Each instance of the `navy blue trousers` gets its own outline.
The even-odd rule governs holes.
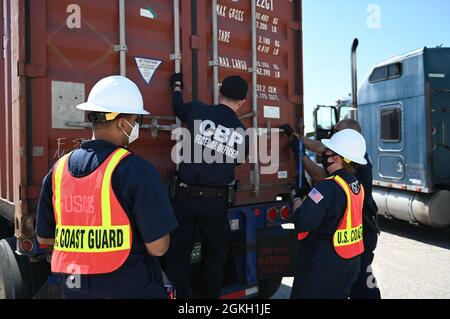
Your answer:
[[[171,243],[168,252],[165,257],[165,269],[167,275],[176,288],[176,294],[178,299],[185,299],[193,297],[190,284],[191,279],[190,266],[192,250],[199,233],[202,244],[201,253],[202,287],[201,297],[207,299],[216,299],[220,297],[223,278],[223,263],[230,232],[227,201],[223,198],[208,198],[193,197],[184,199],[175,199],[173,204],[178,223],[177,229],[171,233]]]
[[[296,274],[291,294],[291,299],[349,299],[352,285],[356,281],[360,268],[360,256],[347,260],[343,259],[337,255],[330,240],[312,239],[309,238],[299,243],[300,255],[300,260],[297,274]]]

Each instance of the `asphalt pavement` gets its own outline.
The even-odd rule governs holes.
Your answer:
[[[415,225],[400,221],[381,218],[380,222],[382,231],[375,255],[373,266],[375,276],[384,299],[450,299],[450,229],[440,230]],[[284,278],[283,284],[273,298],[278,299],[289,298],[292,285],[293,278]]]

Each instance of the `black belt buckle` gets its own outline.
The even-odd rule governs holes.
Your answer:
[[[191,197],[190,190],[188,185],[182,182],[177,182],[175,186],[174,197],[175,199],[182,200],[187,200]]]
[[[236,193],[240,186],[240,182],[239,180],[235,180],[230,184],[228,185],[227,196],[228,207],[232,207],[235,205],[236,201]]]

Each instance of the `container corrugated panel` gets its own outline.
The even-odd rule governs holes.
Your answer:
[[[301,48],[300,25],[301,10],[300,1],[253,1],[256,6],[256,38],[257,70],[258,128],[276,128],[285,123],[289,123],[296,128],[299,119],[303,117],[302,110],[298,107],[302,100],[300,96],[301,66]],[[249,84],[253,83],[251,74],[249,70],[252,66],[252,1],[218,1],[217,13],[218,17],[218,34],[219,82],[229,75],[238,74],[245,77]],[[242,203],[262,201],[272,201],[276,199],[276,195],[285,193],[289,191],[289,183],[295,183],[296,171],[296,162],[286,144],[287,140],[283,135],[280,141],[281,147],[274,152],[269,148],[269,152],[274,153],[279,152],[279,169],[274,174],[260,174],[261,183],[259,196],[254,197],[254,179],[251,171],[255,168],[251,165],[245,165],[237,169],[243,192],[238,193],[238,201]],[[212,43],[212,25],[211,1],[205,1],[200,9],[202,16],[208,17],[206,25],[207,43]],[[250,98],[239,112],[243,116],[252,112],[252,101]],[[207,73],[206,78],[211,78],[211,69],[205,63],[200,66],[200,72]],[[206,97],[210,97],[213,90],[214,81],[208,81]],[[212,46],[208,45],[206,51],[206,57],[213,56]],[[252,119],[248,118],[242,122],[247,127],[252,127]],[[261,172],[270,165],[266,163],[260,163]]]
[[[11,126],[10,112],[2,112],[11,108],[11,101],[6,93],[0,105],[2,109],[0,120],[7,125],[1,128],[0,141],[7,151],[2,153],[0,163],[1,185],[1,199],[16,203],[19,220],[19,233],[33,223],[20,222],[26,214],[32,216],[35,210],[42,180],[57,159],[79,146],[83,139],[89,139],[91,132],[86,126],[84,114],[74,107],[84,101],[93,85],[102,77],[120,73],[119,42],[119,0],[92,1],[82,0],[14,0],[2,2],[13,3],[13,13],[23,20],[24,28],[17,26],[12,32],[22,33],[16,46],[18,53],[10,64],[19,66],[18,70],[4,70],[8,63],[8,59],[2,62],[2,87],[16,86],[24,98],[16,101],[22,107],[17,109],[19,122]],[[171,159],[171,150],[174,144],[169,133],[170,126],[176,123],[172,109],[169,79],[176,65],[170,56],[174,53],[174,16],[173,1],[125,0],[126,22],[126,75],[138,85],[142,92],[147,110],[152,113],[152,117],[146,119],[147,128],[142,129],[140,140],[131,146],[132,150],[152,163],[166,180],[175,167]],[[260,128],[275,127],[288,122],[295,128],[303,117],[302,99],[301,1],[257,1],[258,34],[258,124]],[[208,103],[213,103],[213,72],[210,63],[212,59],[212,1],[182,0],[180,4],[181,65],[185,78],[185,100],[200,99]],[[252,48],[252,1],[218,1],[218,28],[219,80],[234,73],[245,77],[251,86]],[[237,176],[243,186],[238,198],[238,204],[245,204],[275,201],[277,195],[287,193],[296,176],[296,160],[287,147],[288,140],[282,136],[280,155],[280,171],[270,175],[261,175],[261,192],[255,195],[252,175],[253,165],[246,164],[239,167]],[[238,115],[251,113],[252,103],[251,97]],[[21,178],[12,181],[12,166],[17,166]],[[16,150],[20,156],[20,161],[14,162],[12,154]],[[244,126],[253,126],[249,117],[243,120]],[[18,138],[12,141],[10,133],[17,134]],[[162,130],[154,130],[156,123]]]

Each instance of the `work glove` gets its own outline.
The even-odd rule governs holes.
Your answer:
[[[294,134],[294,131],[292,127],[288,124],[283,124],[285,125],[280,126],[280,130],[281,128],[287,136],[290,137]]]
[[[174,73],[171,77],[170,83],[173,90],[175,87],[179,87],[182,89],[184,88],[183,75],[182,73]]]

